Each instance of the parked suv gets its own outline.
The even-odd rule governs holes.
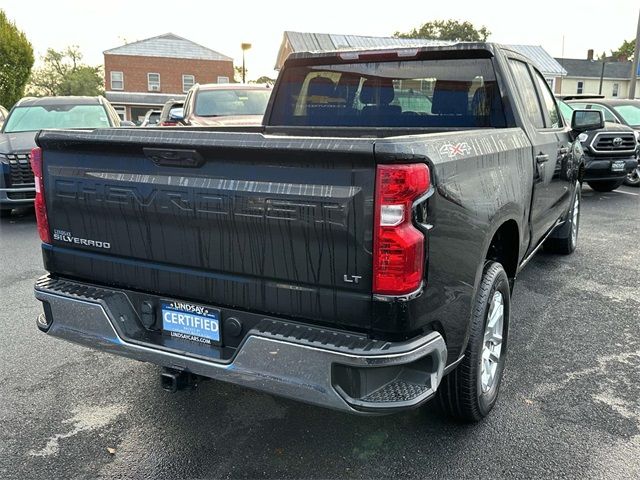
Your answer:
[[[229,125],[256,126],[261,125],[263,117],[272,89],[266,85],[228,84],[196,84],[190,90],[184,102],[183,113],[182,117],[171,116],[181,124],[192,126],[224,126]]]
[[[140,125],[140,127],[153,127],[158,126],[160,121],[161,111],[154,109],[150,109],[146,114],[143,120]]]
[[[597,97],[590,98],[583,96],[581,97],[567,99],[567,103],[571,104],[572,107],[578,109],[593,109],[602,111],[606,122],[613,122],[630,127],[635,131],[636,139],[640,144],[640,100],[620,99],[608,99]],[[631,186],[640,187],[640,168],[637,164],[628,174],[625,183]]]
[[[630,174],[638,169],[636,132],[631,128],[620,123],[606,121],[603,129],[582,132],[578,137],[583,147],[585,159],[584,181],[594,190],[602,192],[612,191],[622,185]],[[562,115],[569,121],[577,105],[558,101]],[[603,116],[607,116],[603,111]]]
[[[35,196],[34,176],[29,163],[31,149],[36,146],[35,141],[36,134],[42,129],[119,127],[120,119],[110,103],[103,97],[68,97],[22,98],[10,111],[0,131],[0,216],[8,216],[14,207],[32,204]]]

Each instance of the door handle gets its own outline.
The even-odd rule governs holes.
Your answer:
[[[541,154],[543,153],[536,155],[536,161],[539,165],[540,164],[547,162],[549,160],[549,156],[546,154]]]

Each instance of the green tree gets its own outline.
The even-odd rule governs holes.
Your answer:
[[[262,84],[268,84],[272,85],[276,83],[275,82],[276,80],[271,78],[267,76],[262,76],[260,77],[254,81],[249,82],[251,83]]]
[[[237,83],[241,83],[242,81],[242,67],[240,66],[234,66],[234,77],[233,81]],[[245,78],[247,74],[249,69],[245,69]]]
[[[425,23],[420,27],[407,32],[395,32],[393,37],[402,38],[412,38],[433,39],[453,41],[486,41],[491,33],[485,26],[477,28],[470,22],[466,21],[463,22],[455,20],[436,20]]]
[[[14,23],[9,21],[3,10],[0,10],[0,104],[10,109],[23,95],[34,61],[33,48],[23,32],[17,29]]]
[[[43,58],[43,67],[34,70],[29,82],[29,92],[35,95],[60,96],[71,95],[82,95],[91,96],[100,95],[104,92],[102,67],[89,66],[82,63],[82,55],[78,46],[71,46],[62,51],[48,49],[46,54]]]
[[[634,55],[635,45],[635,40],[625,40],[622,44],[618,49],[611,52],[613,57],[618,58],[623,57],[627,60],[632,60]]]

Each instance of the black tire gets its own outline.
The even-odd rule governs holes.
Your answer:
[[[624,178],[619,180],[595,181],[587,181],[587,184],[594,190],[600,192],[609,192],[614,190],[621,186],[624,182]]]
[[[444,377],[437,392],[437,396],[440,406],[446,413],[455,418],[467,422],[476,422],[486,417],[493,408],[496,402],[506,359],[510,306],[510,293],[509,280],[503,266],[499,263],[489,260],[485,265],[483,274],[472,315],[472,322],[470,335],[462,362],[448,375]],[[494,383],[488,391],[483,391],[482,380],[482,355],[485,342],[485,333],[491,301],[497,291],[502,294],[504,311],[502,335],[502,348],[496,370]]]
[[[0,218],[6,218],[10,217],[12,209],[0,209]]]
[[[624,184],[628,186],[635,187],[637,188],[640,187],[640,166],[639,166],[633,170],[633,172],[628,174],[624,181]]]
[[[568,213],[565,222],[545,241],[544,246],[545,251],[552,253],[556,253],[566,255],[573,253],[576,248],[579,235],[580,215],[582,202],[581,201],[581,189],[580,184],[577,184],[571,202],[571,206]],[[575,237],[573,234],[574,224],[575,222]],[[577,207],[577,215],[574,214]]]

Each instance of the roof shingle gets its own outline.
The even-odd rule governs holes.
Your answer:
[[[172,33],[168,33],[158,36],[138,41],[104,51],[104,55],[121,55],[174,58],[189,59],[224,61],[233,61],[232,58],[215,51]]]
[[[600,78],[602,71],[602,61],[597,60],[562,58],[555,58],[566,69],[568,77],[595,78]],[[630,75],[632,67],[632,62],[621,62],[615,61],[611,62],[607,61],[605,67],[604,74],[604,78],[628,79]]]

